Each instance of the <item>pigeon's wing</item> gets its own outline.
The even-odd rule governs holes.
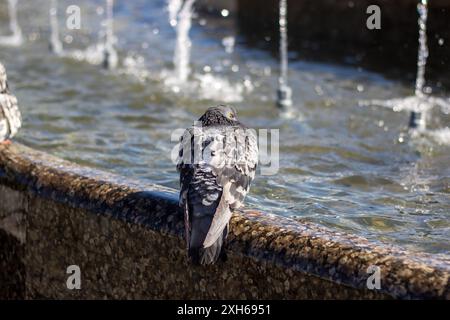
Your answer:
[[[0,94],[0,143],[8,138],[9,127],[5,114],[3,110],[3,104],[5,104],[7,103],[3,101],[3,94]]]
[[[187,242],[189,249],[196,248],[200,250],[200,260],[210,262],[216,260],[220,252],[223,240],[226,236],[227,228],[231,215],[231,209],[239,207],[242,203],[254,177],[258,158],[258,151],[255,134],[236,127],[213,127],[199,128],[193,127],[186,130],[181,139],[177,169],[180,173],[181,190],[180,195],[180,206],[184,209]]]
[[[14,95],[7,93],[3,94],[0,94],[0,106],[3,116],[6,121],[3,123],[6,123],[6,134],[5,138],[11,138],[16,135],[17,132],[21,126],[21,115],[18,106],[17,98]],[[0,126],[0,130],[2,129]]]
[[[242,204],[250,188],[251,183],[255,175],[258,159],[258,150],[256,136],[254,130],[237,127],[227,127],[213,135],[214,139],[208,146],[204,153],[204,160],[212,169],[213,173],[216,178],[217,185],[223,188],[221,196],[215,212],[214,217],[203,245],[207,247],[215,242],[223,233],[228,224],[231,217],[231,209],[239,208]]]

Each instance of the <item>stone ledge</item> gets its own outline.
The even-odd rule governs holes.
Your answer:
[[[360,237],[330,230],[310,223],[300,223],[291,219],[249,210],[234,213],[228,242],[229,260],[212,267],[193,267],[187,262],[183,237],[183,218],[178,206],[177,191],[157,185],[148,184],[92,169],[79,166],[14,143],[10,146],[0,146],[0,228],[11,228],[11,216],[21,216],[15,220],[26,226],[24,247],[23,258],[27,277],[17,277],[23,280],[27,298],[45,297],[52,298],[197,298],[228,299],[232,298],[289,299],[329,298],[334,299],[357,298],[413,298],[450,299],[449,281],[450,259],[447,255],[436,255],[413,253],[395,246],[377,244]],[[65,266],[78,263],[83,271],[84,289],[75,292],[65,289]],[[381,290],[366,289],[367,269],[371,264],[381,268]],[[20,230],[5,230],[9,235],[22,234]],[[8,252],[0,252],[0,256],[9,256]]]

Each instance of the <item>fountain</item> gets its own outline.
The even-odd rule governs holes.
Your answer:
[[[427,113],[434,107],[440,107],[443,113],[448,114],[450,109],[450,101],[446,99],[431,96],[424,92],[426,66],[429,53],[427,43],[427,30],[426,26],[428,13],[428,0],[419,0],[417,8],[419,16],[418,20],[419,30],[419,44],[417,66],[417,73],[415,87],[415,92],[413,96],[386,100],[382,100],[360,101],[359,106],[379,106],[389,108],[395,111],[410,111],[409,128],[419,132],[424,132],[426,128]],[[435,130],[434,133],[439,134],[448,130]]]
[[[57,0],[51,0],[50,5],[49,13],[50,25],[50,32],[51,30],[49,48],[51,52],[59,56],[63,56],[63,45],[59,38],[59,34],[58,13]]]
[[[115,69],[118,64],[118,56],[116,51],[114,47],[115,38],[114,33],[114,19],[113,14],[114,0],[106,0],[106,12],[107,16],[106,21],[106,29],[104,50],[103,63],[104,68],[109,69]]]
[[[425,72],[427,60],[429,53],[427,43],[426,25],[427,21],[428,11],[427,5],[427,0],[421,0],[417,7],[419,15],[418,23],[419,27],[419,47],[418,51],[417,72],[415,90],[415,96],[417,97],[419,105],[417,109],[410,112],[410,118],[409,127],[414,129],[425,130],[426,128],[426,116],[425,114],[426,110],[421,111],[421,100],[423,100],[424,96],[423,88],[425,83]]]
[[[168,0],[167,9],[169,13],[169,22],[172,27],[175,27],[177,24],[177,16],[180,9],[182,5],[182,0]]]
[[[253,88],[250,79],[245,79],[241,82],[231,84],[229,80],[223,78],[217,75],[214,75],[209,65],[204,66],[203,73],[191,73],[190,64],[191,42],[189,36],[194,12],[193,7],[196,0],[168,0],[167,7],[170,25],[175,28],[176,34],[176,41],[173,60],[174,69],[170,70],[163,70],[160,77],[164,79],[164,83],[172,92],[193,95],[200,99],[221,101],[227,103],[234,103],[243,101],[243,93],[252,92]],[[232,36],[222,41],[227,53],[232,53],[235,39]]]
[[[193,5],[196,0],[186,0],[183,4],[178,14],[178,20],[176,24],[176,29],[177,37],[175,50],[174,57],[174,62],[175,76],[179,82],[183,83],[187,81],[190,71],[189,65],[190,55],[191,42],[189,38],[189,32],[191,27],[193,11]]]
[[[280,76],[278,81],[279,85],[277,92],[277,105],[281,108],[287,108],[292,106],[292,91],[288,84],[288,68],[287,31],[287,0],[280,0],[279,5],[279,18],[280,40],[279,50],[280,56]]]
[[[50,28],[50,42],[49,47],[51,52],[56,54],[57,56],[74,59],[78,61],[85,61],[91,64],[100,65],[107,69],[113,69],[117,67],[118,63],[118,56],[114,46],[115,39],[113,27],[114,27],[113,12],[114,0],[106,0],[106,13],[107,17],[104,23],[104,41],[100,41],[90,46],[85,49],[65,50],[60,39],[58,19],[58,13],[57,0],[51,0],[49,12]]]
[[[9,13],[10,23],[9,23],[12,34],[8,36],[0,36],[0,45],[7,46],[12,46],[16,47],[21,45],[23,42],[23,38],[21,29],[18,23],[17,14],[17,0],[8,0],[8,9]]]

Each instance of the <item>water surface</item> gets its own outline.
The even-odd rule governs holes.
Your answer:
[[[274,104],[279,73],[277,60],[268,53],[248,46],[244,38],[240,37],[230,18],[195,17],[190,35],[192,41],[191,74],[188,87],[174,85],[171,76],[175,32],[169,23],[164,1],[117,1],[115,27],[119,41],[117,46],[122,66],[116,71],[104,71],[97,66],[67,58],[59,58],[48,54],[48,1],[19,1],[19,20],[28,41],[20,48],[0,48],[0,59],[7,67],[12,89],[19,99],[25,125],[16,139],[27,145],[82,164],[161,184],[178,189],[178,176],[169,156],[174,144],[169,138],[174,129],[187,127],[210,106],[223,101],[233,103],[239,111],[241,121],[254,128],[279,128],[281,140],[280,153],[280,169],[278,175],[257,177],[248,200],[248,206],[285,216],[295,216],[340,230],[363,235],[374,240],[399,244],[413,250],[447,254],[450,249],[450,136],[444,130],[411,140],[407,132],[408,114],[384,108],[358,106],[360,100],[385,99],[412,95],[414,88],[359,69],[307,62],[291,54],[289,77],[296,112],[292,118],[282,118]],[[82,31],[67,31],[61,16],[61,33],[67,50],[82,49],[96,42],[104,15],[98,8],[104,1],[59,1],[62,9],[75,2],[82,8]],[[435,109],[430,129],[446,128],[450,122],[449,115]],[[0,33],[8,32],[4,3],[0,7]],[[223,38],[236,37],[234,51],[224,49]]]

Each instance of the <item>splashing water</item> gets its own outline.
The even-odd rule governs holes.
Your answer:
[[[222,44],[224,47],[226,52],[229,54],[233,53],[235,45],[235,41],[236,41],[234,36],[227,36],[222,39]]]
[[[153,80],[152,74],[147,69],[145,61],[145,57],[134,52],[128,52],[123,59],[121,66],[122,67],[117,70],[119,74],[130,76],[135,79],[142,83]]]
[[[291,100],[292,93],[291,89],[288,85],[288,65],[287,34],[287,0],[280,0],[279,5],[279,18],[280,40],[280,45],[279,49],[280,53],[280,68],[279,87],[277,93],[277,105],[282,108],[284,108],[292,106],[292,98]]]
[[[90,45],[84,49],[78,49],[68,50],[64,49],[63,45],[60,39],[58,22],[58,18],[57,0],[51,0],[49,13],[51,33],[50,42],[50,50],[54,53],[61,57],[75,60],[81,62],[86,62],[93,65],[102,65],[108,69],[113,69],[117,67],[118,63],[118,56],[114,46],[115,41],[114,30],[113,12],[114,0],[106,0],[106,13],[107,17],[103,23],[104,28],[99,33],[99,39],[97,43]],[[96,14],[103,14],[103,10],[98,10]]]
[[[176,44],[174,56],[174,63],[175,75],[180,83],[183,83],[187,81],[190,71],[189,64],[190,56],[191,42],[189,36],[189,32],[192,24],[193,6],[195,0],[186,0],[178,14],[178,20],[176,32],[177,34]]]
[[[50,51],[55,54],[59,56],[63,55],[63,45],[59,38],[59,34],[58,13],[57,0],[51,0],[49,12],[50,26]]]
[[[359,106],[379,106],[389,108],[397,112],[402,111],[410,111],[410,116],[409,127],[421,131],[426,130],[426,122],[429,111],[435,107],[439,107],[443,113],[448,114],[450,109],[450,99],[429,96],[424,91],[426,66],[429,53],[427,42],[427,30],[428,4],[428,0],[420,0],[417,6],[417,10],[419,15],[418,21],[419,31],[419,44],[417,66],[417,73],[415,87],[415,95],[402,98],[396,98],[388,100],[382,100],[360,101]]]
[[[105,66],[106,38],[107,18],[102,23],[102,27],[98,34],[98,39],[96,43],[90,45],[84,49],[76,49],[68,51],[66,49],[63,56],[67,58],[73,59],[80,62],[86,62],[93,65],[101,65]],[[99,16],[104,14],[105,10],[101,7],[97,7],[97,13]]]
[[[425,96],[423,90],[425,82],[425,73],[427,60],[429,53],[427,42],[427,31],[426,27],[428,14],[427,0],[422,0],[418,5],[418,9],[419,17],[418,21],[419,27],[419,46],[417,66],[417,71],[415,91],[416,96],[421,97]]]
[[[198,92],[199,98],[207,100],[213,100],[227,102],[242,102],[243,100],[242,94],[246,91],[248,92],[250,89],[246,87],[243,83],[232,84],[226,79],[221,78],[213,75],[209,73],[205,74],[195,74],[194,79],[198,82],[195,85]]]
[[[169,13],[169,22],[172,27],[175,27],[177,24],[177,16],[180,9],[182,5],[182,0],[168,0],[167,9]]]
[[[429,54],[427,43],[427,38],[426,29],[428,13],[427,0],[421,0],[418,5],[417,8],[419,15],[418,23],[419,27],[419,44],[417,66],[417,74],[416,79],[415,94],[417,98],[418,107],[410,113],[410,120],[409,124],[410,128],[416,128],[422,131],[426,129],[426,114],[428,107],[422,107],[422,101],[425,96],[423,90],[425,82],[425,75],[427,59]]]
[[[106,0],[106,12],[107,16],[106,21],[106,33],[105,42],[104,55],[103,66],[107,69],[115,69],[118,64],[118,56],[116,51],[114,47],[115,40],[114,31],[114,15],[113,17],[114,0]]]
[[[10,19],[9,24],[12,35],[6,36],[0,36],[0,45],[7,46],[20,46],[23,42],[23,38],[21,29],[18,23],[17,12],[17,4],[18,0],[8,0],[8,10]]]
[[[167,7],[169,14],[169,21],[172,27],[176,27],[176,42],[173,61],[174,69],[170,71],[164,69],[160,75],[166,87],[172,92],[177,94],[182,93],[188,96],[194,94],[201,99],[217,101],[229,103],[242,102],[244,93],[252,92],[253,88],[247,84],[248,80],[232,84],[229,80],[220,77],[207,72],[206,74],[192,73],[190,80],[191,70],[190,66],[191,42],[189,36],[189,32],[192,26],[193,8],[195,0],[187,0],[183,1],[175,0],[169,0]],[[228,53],[233,52],[235,39],[229,36],[223,43]]]
[[[448,127],[439,129],[420,131],[413,131],[412,135],[415,140],[415,144],[418,146],[424,145],[433,146],[433,145],[450,146],[450,128]]]

